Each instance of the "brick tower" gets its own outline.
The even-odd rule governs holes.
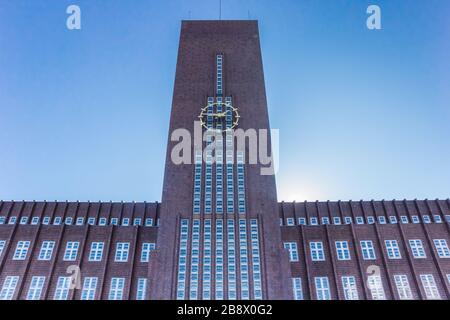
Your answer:
[[[150,299],[290,299],[290,269],[287,254],[282,248],[276,192],[274,175],[262,175],[260,164],[247,164],[248,145],[245,151],[227,148],[230,144],[230,129],[236,126],[241,129],[269,129],[269,123],[257,21],[183,21],[182,23],[171,115],[157,246],[150,269]],[[223,141],[218,144],[213,162],[211,153],[203,153],[192,145],[192,164],[175,164],[171,159],[172,149],[180,142],[170,139],[174,130],[183,128],[194,134],[194,123],[197,119],[202,121],[202,131],[212,128],[222,131]],[[202,145],[203,149],[212,141],[207,138]]]

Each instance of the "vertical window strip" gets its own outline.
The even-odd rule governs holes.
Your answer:
[[[206,214],[212,214],[212,172],[213,168],[212,163],[212,151],[208,148],[212,141],[212,136],[213,132],[206,132],[206,147],[205,158],[206,156],[205,163],[205,197],[204,199],[205,203],[205,207],[204,209]],[[208,107],[207,126],[208,130],[213,128],[213,117],[208,114],[214,113],[214,97],[208,97]]]
[[[223,219],[216,219],[216,233],[215,256],[216,261],[215,266],[215,279],[216,283],[215,288],[215,300],[222,300],[224,296],[223,295],[223,272],[224,268],[223,263]]]
[[[179,258],[178,265],[177,288],[177,300],[185,300],[186,277],[186,273],[187,267],[186,268],[187,256],[188,235],[189,231],[189,223],[188,219],[182,219],[180,227],[180,237]]]
[[[247,232],[246,219],[239,219],[239,247],[240,265],[241,299],[246,300],[250,299],[249,286],[248,262],[248,255]]]
[[[33,276],[30,285],[27,295],[27,300],[39,300],[41,297],[43,286],[45,281],[45,277],[43,276]]]
[[[250,219],[251,231],[251,239],[252,261],[253,280],[254,298],[256,300],[260,300],[263,298],[262,287],[261,270],[260,259],[259,236],[258,223],[257,219]]]
[[[63,277],[61,275],[58,279],[55,292],[54,295],[54,300],[66,300],[68,299],[69,289],[70,289],[71,277]]]
[[[109,300],[122,300],[123,298],[123,293],[125,282],[125,278],[112,278],[111,280],[111,284],[109,294]]]
[[[330,290],[328,277],[315,277],[315,281],[316,293],[317,300],[331,300],[331,295]]]
[[[146,299],[147,285],[147,279],[145,278],[140,278],[138,279],[136,295],[136,300],[144,300]]]
[[[227,213],[230,214],[234,213],[234,184],[233,171],[234,157],[233,134],[231,130],[226,130],[226,170],[227,192]],[[227,110],[226,121],[226,128],[231,129],[233,124],[231,103],[232,103],[231,97],[226,97],[225,100]]]
[[[386,298],[383,286],[382,280],[380,275],[370,275],[368,278],[368,287],[371,293],[372,299],[375,300],[386,300]]]
[[[245,189],[245,181],[244,156],[244,152],[242,151],[237,151],[237,171],[238,193],[238,210],[239,214],[245,214],[246,210]]]
[[[345,299],[348,300],[359,300],[359,297],[357,288],[356,284],[356,280],[354,276],[344,276],[341,278]]]
[[[7,276],[4,281],[2,288],[0,292],[0,300],[12,300],[19,280],[19,276]]]
[[[191,300],[198,300],[199,271],[200,243],[200,219],[194,219],[193,222],[192,230],[191,253],[191,262],[190,275],[189,298]]]
[[[217,132],[215,137],[216,147],[215,151],[216,161],[216,193],[215,197],[216,201],[216,213],[223,214],[223,147],[222,124],[219,120],[216,129],[221,130]],[[217,113],[223,112],[222,105],[222,97],[217,97]]]
[[[409,300],[413,299],[412,291],[411,290],[407,276],[408,275],[394,275],[394,280],[397,290],[400,299],[403,300]]]
[[[1,240],[0,243],[0,257],[1,257],[5,247],[6,243],[6,242],[5,240]]]
[[[303,299],[302,285],[301,278],[292,278],[292,283],[294,300],[303,300],[304,298]]]
[[[228,300],[237,300],[236,280],[236,260],[235,237],[235,228],[233,219],[227,219],[227,239],[228,255],[227,253],[228,259]]]
[[[218,54],[217,56],[216,54],[216,94],[219,96],[223,94],[223,56],[222,54]]]
[[[211,300],[211,219],[205,219],[204,222],[204,233],[203,256],[203,295],[202,293],[203,300]]]
[[[432,300],[437,300],[441,299],[441,296],[438,289],[433,275],[431,274],[421,274],[420,277],[425,293],[427,299]]]
[[[200,214],[201,198],[201,189],[202,167],[202,152],[201,150],[197,150],[195,151],[194,180],[194,189],[193,210],[193,215]]]

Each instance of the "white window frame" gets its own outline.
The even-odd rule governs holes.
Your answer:
[[[102,261],[103,255],[104,245],[105,247],[104,242],[92,242],[91,244],[88,261],[94,262],[98,262]]]
[[[309,244],[310,252],[312,261],[324,261],[326,260],[324,248],[323,243],[322,241],[310,241]]]
[[[41,246],[38,258],[38,260],[43,261],[50,261],[52,257],[53,251],[55,247],[55,241],[43,241]]]
[[[130,243],[128,242],[118,242],[116,245],[115,260],[113,261],[118,262],[128,262],[129,251],[130,247]]]
[[[40,300],[43,288],[45,281],[46,276],[33,276],[31,280],[31,281],[27,295],[26,300]]]
[[[80,243],[81,242],[75,241],[67,241],[66,244],[65,251],[63,259],[63,261],[76,261],[78,255],[78,251]]]
[[[13,258],[13,260],[25,260],[27,256],[30,245],[31,242],[27,240],[21,240],[23,241],[18,241]]]

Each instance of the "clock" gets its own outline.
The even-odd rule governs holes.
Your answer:
[[[238,110],[238,108],[233,107],[231,103],[221,102],[216,102],[212,103],[209,103],[206,107],[202,108],[199,116],[197,117],[200,119],[201,125],[204,129],[209,130],[220,130],[223,132],[236,128],[238,126],[240,117]]]

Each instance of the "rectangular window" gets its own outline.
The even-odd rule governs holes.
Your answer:
[[[413,299],[412,291],[411,290],[408,279],[406,275],[394,275],[394,280],[397,290],[400,299],[403,300],[409,300]]]
[[[333,223],[336,225],[340,225],[341,223],[341,218],[339,217],[333,217]]]
[[[350,260],[350,253],[348,243],[347,241],[336,241],[335,244],[338,260]]]
[[[69,289],[70,289],[71,277],[59,277],[57,282],[56,289],[54,295],[54,300],[66,300],[68,299]]]
[[[106,226],[107,222],[107,219],[103,217],[99,219],[99,225],[102,226]]]
[[[0,216],[0,225],[5,224],[6,220],[6,217],[4,216]]]
[[[55,247],[55,241],[43,241],[41,247],[40,252],[38,258],[38,260],[48,261],[51,260],[54,247]]]
[[[33,217],[32,220],[31,224],[33,225],[37,225],[39,222],[39,217]]]
[[[402,217],[401,215],[401,220],[402,224],[408,224],[409,222],[408,217],[403,215]]]
[[[65,224],[68,225],[72,225],[73,218],[71,217],[67,217],[65,220]]]
[[[141,224],[141,219],[139,218],[135,218],[133,224],[135,226],[140,226]]]
[[[8,224],[12,225],[16,223],[17,219],[17,217],[15,216],[13,216],[9,218],[9,220]]]
[[[385,300],[386,298],[381,278],[381,276],[377,275],[371,275],[369,276],[368,277],[368,287],[371,293],[372,299],[375,300]]]
[[[359,225],[364,224],[364,218],[360,216],[359,216],[357,217],[356,218],[356,223]]]
[[[386,220],[384,216],[379,216],[378,219],[379,223],[382,224],[386,224]]]
[[[62,218],[60,217],[55,217],[53,223],[55,225],[60,225],[62,221]]]
[[[2,288],[0,292],[0,300],[12,300],[14,296],[15,290],[17,286],[19,280],[19,276],[7,276],[4,281]]]
[[[301,279],[302,278],[292,278],[292,282],[293,290],[294,300],[303,300],[302,284]]]
[[[295,225],[294,220],[293,218],[287,218],[287,225],[290,226],[294,226]]]
[[[389,260],[390,259],[401,259],[401,256],[398,244],[399,243],[395,240],[385,240],[385,245]]]
[[[6,241],[4,240],[0,240],[0,259],[1,257],[3,252],[6,244]]]
[[[450,223],[450,215],[445,215],[445,221],[448,223]]]
[[[76,220],[76,225],[79,226],[83,225],[84,223],[84,218],[82,217],[78,217]]]
[[[415,224],[418,224],[420,221],[418,216],[416,215],[414,215],[410,218],[412,218],[412,222]]]
[[[356,280],[354,276],[344,276],[341,278],[345,299],[348,300],[359,300],[359,297],[357,288],[356,284]]]
[[[129,247],[130,246],[129,242],[120,242],[116,244],[115,262],[126,262],[128,261]]]
[[[21,217],[20,222],[21,225],[27,224],[28,220],[28,217]]]
[[[331,295],[330,290],[328,277],[314,277],[315,281],[316,293],[317,300],[331,300]]]
[[[50,222],[50,217],[47,216],[43,218],[43,223],[44,225],[48,225]]]
[[[75,261],[77,258],[78,250],[79,246],[79,242],[72,241],[68,241],[66,244],[66,247],[63,259],[65,261]]]
[[[304,218],[298,218],[298,224],[301,225],[306,225],[306,219]]]
[[[108,300],[122,300],[123,298],[123,293],[125,281],[125,278],[112,278],[111,280],[111,284],[109,294]]]
[[[33,276],[30,285],[27,295],[26,300],[40,300],[43,288],[45,281],[45,277],[43,276]]]
[[[298,256],[297,243],[295,242],[284,242],[284,248],[289,251],[290,262],[297,262],[298,260]]]
[[[114,226],[117,226],[118,224],[118,218],[111,218],[110,224]]]
[[[397,217],[395,216],[389,216],[389,220],[391,224],[397,224]]]
[[[424,275],[420,275],[421,282],[424,289],[425,290],[426,298],[430,300],[437,300],[441,299],[440,293],[439,292],[433,275],[431,274],[422,274]]]
[[[129,226],[129,223],[130,219],[128,218],[123,218],[122,221],[122,226]]]
[[[310,218],[310,225],[316,226],[317,224],[318,226],[318,219],[314,217]]]
[[[89,261],[101,261],[102,259],[103,252],[104,246],[104,242],[92,242],[89,254]]]
[[[329,218],[327,217],[322,217],[322,225],[328,225],[329,223]]]
[[[376,259],[375,250],[373,244],[374,243],[370,240],[364,240],[366,241],[361,241],[360,244],[363,257],[364,260],[374,260]]]
[[[95,225],[95,220],[97,220],[93,217],[89,217],[88,220],[88,224],[91,225]]]
[[[423,215],[422,218],[424,222],[425,223],[427,224],[431,223],[431,219],[429,215]]]
[[[136,300],[144,300],[146,299],[147,283],[147,279],[145,278],[139,278],[138,280],[136,292]]]
[[[16,249],[13,258],[13,260],[25,260],[27,255],[28,250],[30,245],[30,241],[19,241],[16,246]]]
[[[151,251],[155,250],[156,246],[155,247],[155,243],[143,243],[142,245],[141,258],[141,262],[149,262],[150,260],[150,255]]]
[[[146,218],[145,221],[145,226],[149,227],[153,226],[153,219],[151,218]]]
[[[439,257],[442,258],[450,258],[450,251],[446,240],[444,239],[434,239],[433,241],[437,252]]]
[[[345,224],[352,224],[352,217],[347,216],[345,217],[344,218]]]
[[[97,277],[85,277],[84,279],[83,286],[81,294],[81,300],[95,300],[96,291],[98,279]]]
[[[367,223],[370,224],[374,224],[375,222],[375,220],[373,216],[368,216],[367,219]]]
[[[434,222],[437,223],[442,223],[442,219],[440,215],[434,215]]]
[[[414,257],[414,258],[418,259],[422,258],[426,258],[426,254],[421,240],[417,239],[412,239],[414,240],[409,240],[409,244]]]
[[[310,242],[310,249],[311,257],[312,261],[325,261],[325,255],[324,251],[323,244],[322,242]]]

